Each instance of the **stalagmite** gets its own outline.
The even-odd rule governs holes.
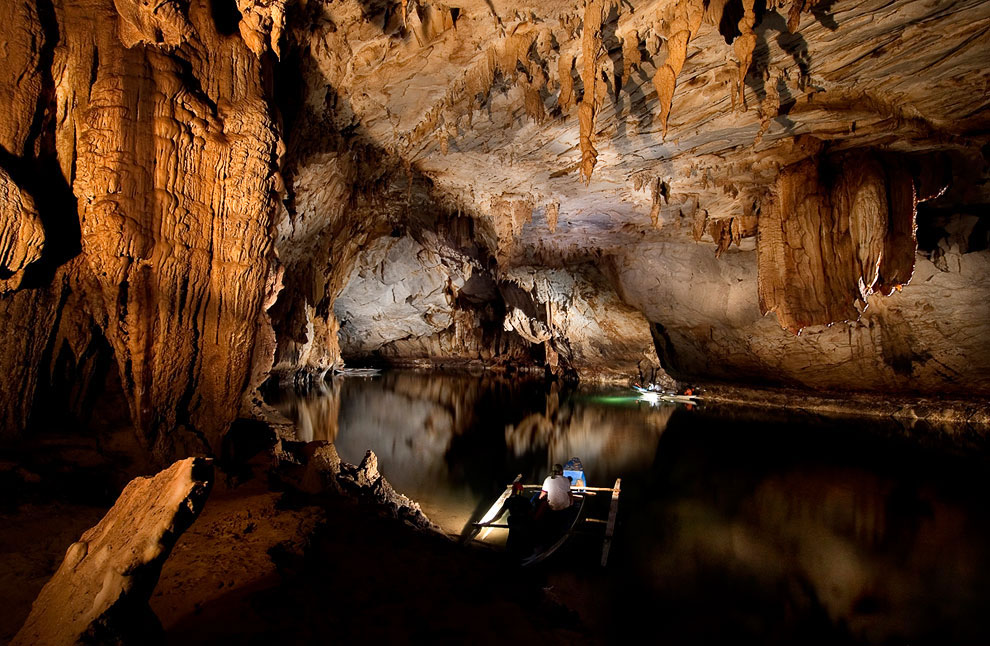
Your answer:
[[[558,103],[561,110],[565,113],[569,111],[576,103],[572,73],[575,58],[572,54],[566,53],[561,53],[558,62],[558,75],[560,86],[560,92],[558,98]]]

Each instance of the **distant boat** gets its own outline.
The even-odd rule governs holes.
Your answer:
[[[691,404],[697,403],[701,398],[693,394],[682,394],[666,391],[653,390],[636,385],[633,385],[634,390],[639,393],[641,400],[653,403],[665,402]]]

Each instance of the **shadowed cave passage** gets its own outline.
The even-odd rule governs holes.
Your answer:
[[[990,2],[901,0],[584,2],[316,0],[21,0],[0,7],[0,323],[0,642],[11,644],[378,641],[622,643],[652,617],[657,640],[781,643],[970,643],[986,641],[986,442],[990,420],[990,154],[986,33]],[[518,473],[537,486],[554,463],[580,456],[597,485],[623,479],[611,561],[598,567],[603,531],[578,533],[537,569],[520,569],[494,544],[456,542]],[[634,384],[667,391],[643,401]],[[670,401],[689,388],[698,400]]]

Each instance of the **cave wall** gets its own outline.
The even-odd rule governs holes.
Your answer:
[[[16,238],[4,235],[4,276],[37,269],[0,303],[6,312],[2,335],[17,340],[17,352],[4,351],[2,363],[20,378],[3,392],[5,432],[22,433],[32,401],[32,386],[46,370],[41,356],[57,346],[59,333],[93,326],[109,344],[135,425],[146,445],[162,457],[214,450],[223,431],[245,406],[244,395],[263,378],[256,366],[270,356],[266,310],[278,287],[273,241],[279,141],[269,102],[272,53],[248,48],[237,29],[239,13],[221,2],[161,3],[156,8],[128,0],[71,0],[52,3],[5,3],[14,16],[3,27],[25,58],[11,58],[29,73],[0,79],[13,111],[4,121],[4,155],[0,163],[16,179],[29,167],[46,171],[43,181],[24,181],[20,188],[33,196],[46,237],[33,244],[39,259],[32,266],[24,248],[31,235],[29,204],[25,201]],[[47,195],[50,185],[71,187],[70,197],[55,205]],[[51,238],[70,253],[45,255]],[[2,212],[9,221],[8,199]]]
[[[606,277],[591,266],[552,269],[522,266],[499,272],[429,230],[413,236],[384,236],[372,242],[360,254],[333,307],[340,326],[339,341],[343,357],[353,360],[375,359],[395,364],[442,365],[476,365],[513,364],[517,367],[543,367],[551,374],[576,377],[586,381],[603,382],[653,379],[662,373],[645,316],[620,300]]]
[[[904,0],[880,6],[869,2],[739,4],[684,1],[656,3],[511,4],[418,4],[400,13],[347,1],[311,5],[302,28],[290,26],[314,71],[309,102],[317,119],[375,148],[417,179],[390,193],[411,206],[383,216],[397,236],[414,211],[447,209],[472,219],[474,239],[493,263],[484,269],[499,291],[505,329],[542,350],[534,360],[550,367],[563,355],[590,366],[642,336],[643,325],[628,326],[624,308],[650,321],[671,369],[687,378],[754,378],[761,382],[823,387],[930,391],[979,373],[981,358],[969,367],[957,357],[978,349],[983,317],[959,284],[986,282],[978,257],[965,253],[959,280],[926,274],[928,254],[916,255],[915,217],[920,204],[940,191],[940,150],[980,157],[987,108],[972,93],[986,84],[986,53],[975,43],[989,6],[976,0],[955,1],[940,7]],[[393,359],[457,354],[473,343],[471,309],[447,304],[442,318],[456,323],[430,335],[394,330],[374,354]],[[374,338],[389,327],[385,313],[346,333],[348,338]],[[363,285],[365,306],[394,285],[379,279]],[[514,276],[528,273],[523,307],[515,307]],[[953,203],[964,210],[986,203],[985,196],[970,196]],[[587,278],[588,265],[611,276],[611,282]],[[332,271],[334,277],[359,275],[353,266]],[[926,310],[946,303],[938,324]],[[706,294],[673,287],[701,283]],[[489,355],[508,356],[488,338]],[[597,290],[602,298],[581,299],[586,289]],[[538,298],[537,283],[555,285]],[[588,352],[567,345],[580,337]]]
[[[987,304],[990,300],[990,253],[985,249],[970,250],[966,242],[979,220],[978,216],[953,217],[959,227],[955,234],[941,241],[937,253],[917,252],[912,282],[887,296],[877,293],[868,296],[866,309],[860,319],[805,327],[799,336],[782,328],[773,314],[763,315],[755,295],[759,284],[757,252],[752,245],[731,249],[717,259],[709,246],[689,243],[643,244],[614,260],[621,294],[654,324],[658,353],[666,368],[676,377],[795,386],[804,388],[938,394],[966,397],[990,394],[990,350],[986,343],[990,330]]]

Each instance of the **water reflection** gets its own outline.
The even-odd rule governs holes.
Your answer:
[[[396,488],[419,502],[429,517],[454,535],[478,514],[479,507],[519,472],[529,481],[541,481],[552,463],[576,454],[583,458],[595,483],[609,483],[623,471],[647,469],[672,408],[653,408],[630,401],[630,406],[611,410],[575,393],[562,395],[558,386],[535,379],[441,375],[425,376],[419,373],[389,372],[379,377],[336,379],[304,394],[282,392],[270,402],[297,425],[298,438],[304,441],[322,440],[334,442],[342,459],[357,464],[369,448],[378,454],[382,472]]]
[[[620,525],[609,570],[597,574],[587,562],[557,564],[561,570],[577,570],[595,588],[594,601],[606,640],[623,641],[663,625],[663,636],[675,643],[750,637],[761,643],[990,643],[990,633],[983,618],[990,609],[990,524],[986,511],[990,480],[986,450],[961,453],[918,445],[895,426],[791,415],[770,417],[763,413],[713,407],[692,411],[667,406],[654,408],[618,394],[564,391],[539,381],[391,373],[375,379],[346,379],[304,396],[285,394],[274,403],[298,424],[301,439],[334,440],[343,459],[357,463],[369,447],[379,455],[382,470],[397,489],[419,501],[430,517],[454,534],[518,473],[531,482],[542,478],[551,464],[576,454],[584,460],[592,484],[610,484],[617,475],[624,478]]]

